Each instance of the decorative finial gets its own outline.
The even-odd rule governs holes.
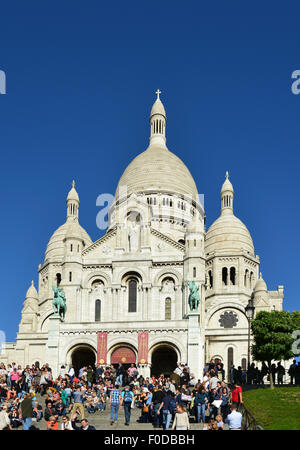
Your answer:
[[[34,281],[32,280],[31,285],[33,288],[34,285]]]
[[[259,278],[262,279],[262,273],[260,272]]]
[[[159,94],[160,96],[161,92],[158,88],[156,92],[155,92],[157,95],[157,100],[159,100],[160,99]]]
[[[72,188],[75,188],[75,181],[73,179],[72,184]]]
[[[226,172],[226,176],[225,174],[227,180],[229,178],[229,174],[227,170]]]

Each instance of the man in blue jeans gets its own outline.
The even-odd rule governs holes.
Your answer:
[[[109,402],[111,410],[111,416],[110,414],[111,421],[111,425],[113,425],[114,421],[117,421],[118,419],[118,412],[121,399],[122,399],[119,389],[113,388],[110,392]]]
[[[29,394],[25,394],[21,404],[21,407],[22,417],[24,421],[24,425],[23,429],[25,430],[29,430],[32,423],[33,412],[32,401],[32,395],[28,393]]]
[[[125,425],[128,426],[129,426],[131,413],[131,406],[134,396],[133,392],[129,389],[129,385],[128,387],[127,385],[121,395],[122,399],[121,407],[122,406],[124,406],[125,420]]]

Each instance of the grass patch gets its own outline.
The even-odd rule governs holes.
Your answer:
[[[265,430],[300,430],[300,388],[296,387],[281,388],[276,388],[272,390],[268,387],[264,388],[260,388],[243,392],[243,401],[248,410],[252,413],[256,420],[257,424],[262,426]]]

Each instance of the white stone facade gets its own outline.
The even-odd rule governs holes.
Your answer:
[[[259,275],[260,259],[255,254],[251,236],[246,227],[233,213],[233,188],[227,173],[221,192],[221,215],[206,232],[204,222],[204,213],[193,177],[181,160],[167,149],[165,136],[166,114],[158,95],[152,109],[150,119],[151,134],[149,147],[129,164],[119,182],[109,216],[109,224],[105,235],[94,243],[79,223],[79,199],[74,182],[67,198],[67,218],[65,223],[54,232],[47,246],[44,261],[39,267],[39,280],[38,293],[32,284],[27,292],[16,342],[4,345],[1,361],[31,364],[37,361],[49,363],[56,374],[62,364],[74,363],[74,354],[84,350],[97,359],[97,335],[99,331],[107,333],[107,363],[111,362],[112,353],[120,347],[131,349],[138,359],[138,332],[148,331],[148,360],[140,365],[142,373],[149,375],[155,364],[153,354],[159,359],[160,348],[165,356],[169,352],[173,363],[188,363],[197,378],[201,376],[204,364],[212,358],[221,358],[226,372],[231,361],[236,366],[247,364],[248,339],[248,323],[244,309],[253,294],[256,311],[282,309],[283,287],[279,286],[277,291],[268,291],[265,283]],[[62,322],[53,316],[52,301],[53,297],[52,284],[59,281],[67,300],[66,321]],[[201,302],[198,313],[189,313],[187,280],[194,280],[200,287]]]

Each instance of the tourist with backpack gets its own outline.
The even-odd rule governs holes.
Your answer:
[[[124,408],[125,418],[125,425],[128,426],[129,426],[130,422],[131,412],[131,405],[134,398],[134,394],[133,393],[129,388],[129,386],[126,386],[124,390],[122,391],[121,396],[122,397],[121,404]]]

